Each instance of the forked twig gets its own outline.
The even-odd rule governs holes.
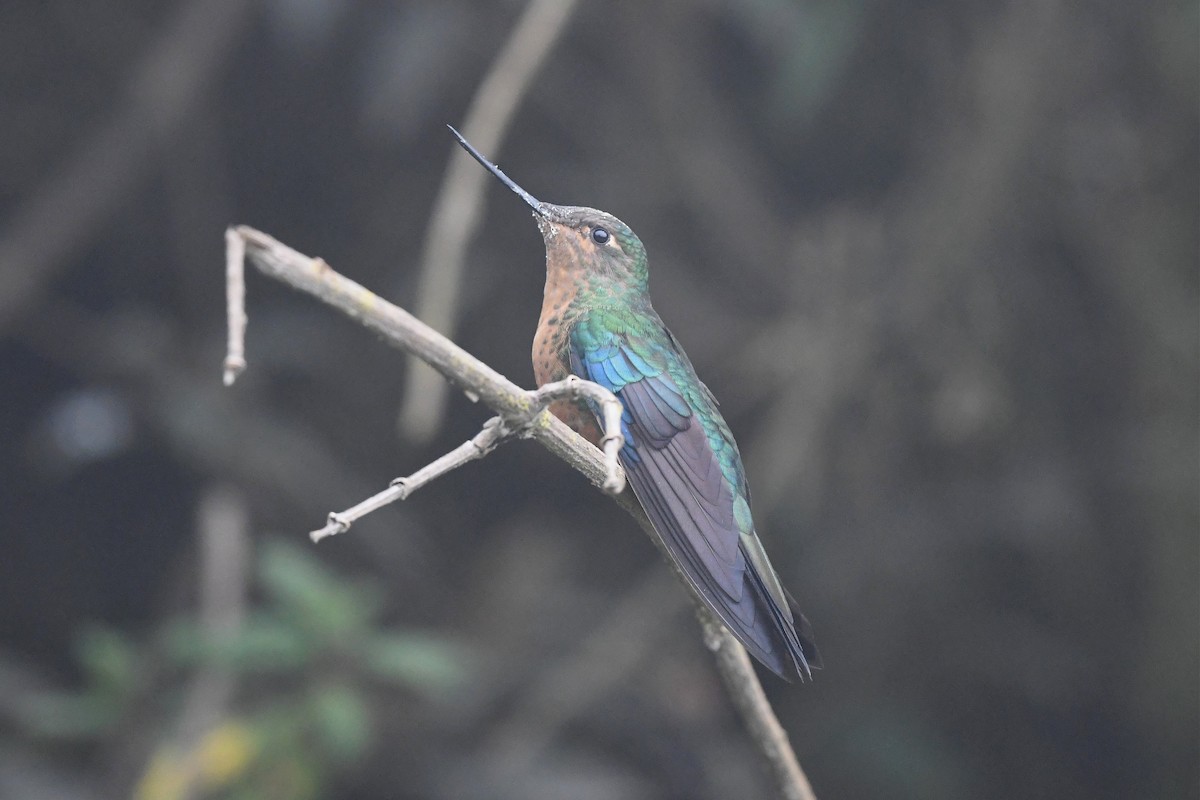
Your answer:
[[[349,529],[354,521],[390,503],[405,500],[413,492],[443,475],[471,461],[479,459],[488,454],[513,433],[505,426],[503,417],[497,416],[488,420],[479,434],[409,476],[394,479],[386,489],[342,512],[331,512],[324,527],[309,534],[313,542],[317,542],[329,536],[343,533]]]
[[[388,488],[342,512],[331,512],[324,527],[309,534],[314,542],[347,531],[354,521],[390,503],[407,499],[413,492],[454,469],[485,456],[513,435],[523,435],[535,421],[537,415],[529,415],[513,420],[501,415],[488,420],[479,434],[409,476],[394,479]],[[551,401],[565,397],[589,400],[602,408],[604,416],[605,479],[601,488],[610,495],[619,494],[625,487],[624,473],[618,461],[618,454],[625,440],[621,430],[622,404],[610,391],[597,384],[571,376],[562,381],[545,385],[531,394],[539,414]]]

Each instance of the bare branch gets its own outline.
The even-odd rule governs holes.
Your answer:
[[[330,512],[326,526],[309,533],[313,542],[347,531],[356,520],[391,503],[406,499],[412,492],[444,474],[484,456],[515,432],[526,432],[536,421],[536,416],[555,400],[563,398],[592,401],[602,409],[604,434],[602,440],[605,456],[605,477],[601,487],[609,495],[619,494],[625,488],[625,476],[617,457],[626,440],[621,431],[622,405],[612,392],[596,383],[569,376],[566,380],[546,385],[529,394],[535,404],[532,409],[503,414],[488,421],[477,436],[408,477],[394,479],[389,487],[343,512]],[[244,277],[245,239],[244,232],[231,228],[226,231],[228,343],[224,374],[224,385],[230,386],[245,368],[244,343],[246,324]],[[475,395],[470,389],[463,389],[474,399]]]
[[[484,402],[506,419],[529,419],[528,434],[601,488],[609,478],[600,452],[544,409],[540,411],[536,393],[526,392],[403,310],[388,303],[360,285],[333,271],[323,260],[306,257],[265,234],[243,225],[233,230],[245,240],[246,254],[258,269],[337,308],[383,337],[387,342],[424,360],[453,384]],[[679,567],[668,558],[668,563],[689,590],[705,633],[706,644],[715,651],[718,670],[751,736],[770,765],[781,796],[790,800],[816,800],[742,646],[723,626],[683,576]],[[665,556],[667,548],[631,492],[623,492],[614,499],[631,514]]]
[[[231,386],[246,366],[244,354],[244,343],[246,326],[244,268],[245,242],[234,230],[226,230],[226,274],[228,338],[227,343],[227,353],[224,363],[223,381],[226,386]]]
[[[699,613],[705,643],[714,654],[718,664],[719,672],[729,694],[753,738],[758,744],[770,765],[782,797],[786,800],[817,800],[806,776],[792,750],[787,733],[780,724],[759,682],[744,680],[742,676],[754,673],[752,664],[745,650],[712,613]]]
[[[330,513],[327,524],[323,528],[309,533],[313,542],[347,531],[354,521],[390,503],[405,500],[413,492],[443,475],[469,462],[484,457],[513,434],[525,432],[537,417],[529,416],[507,421],[501,414],[488,420],[479,434],[452,451],[407,477],[394,479],[388,488],[344,511]],[[625,487],[624,472],[618,461],[618,454],[625,440],[620,427],[623,407],[613,393],[596,383],[570,376],[563,381],[546,385],[530,393],[537,403],[537,410],[545,409],[551,401],[564,397],[589,400],[601,406],[604,416],[605,479],[601,487],[610,495],[619,494]]]
[[[458,297],[465,252],[481,222],[486,174],[455,146],[436,200],[424,243],[416,314],[434,328],[452,336],[456,325]],[[539,67],[563,31],[577,0],[531,0],[504,46],[473,97],[461,129],[484,152],[496,153],[512,118]],[[412,361],[398,420],[399,431],[410,440],[425,440],[432,436],[438,427],[445,401],[445,385],[419,361]]]
[[[394,479],[387,489],[359,503],[346,511],[330,513],[326,527],[311,532],[310,537],[314,543],[332,535],[343,533],[349,529],[354,521],[390,503],[405,500],[413,492],[443,475],[469,462],[484,457],[512,433],[505,424],[503,417],[497,416],[487,420],[480,433],[460,446],[409,476]]]

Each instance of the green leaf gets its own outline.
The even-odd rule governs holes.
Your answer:
[[[279,671],[300,669],[309,663],[314,653],[314,646],[309,637],[295,626],[266,613],[257,613],[249,616],[241,627],[227,635],[215,638],[193,621],[181,621],[172,626],[166,638],[166,650],[176,662],[186,665],[207,665],[222,666],[244,671]]]
[[[101,696],[93,694],[77,694],[65,692],[45,692],[32,697],[22,713],[23,722],[33,733],[50,738],[91,738],[101,735],[121,719],[121,705],[110,696]]]
[[[314,726],[319,741],[335,762],[344,763],[352,762],[362,754],[369,740],[370,730],[370,717],[361,696],[357,691],[345,686],[336,684],[321,687],[314,691],[311,701]]]
[[[85,674],[85,687],[79,692],[49,691],[32,695],[19,702],[20,716],[31,731],[51,738],[88,738],[101,735],[120,721],[136,688],[138,656],[134,645],[125,637],[112,630],[99,627],[86,627],[77,637],[75,643],[78,659]]]
[[[76,647],[79,660],[87,676],[90,686],[95,690],[107,694],[124,695],[133,689],[136,679],[137,652],[134,646],[127,638],[112,630],[99,627],[87,627],[78,637]]]
[[[380,678],[409,685],[428,691],[442,691],[458,685],[467,679],[468,669],[465,663],[468,659],[468,651],[460,645],[419,633],[397,633],[393,634],[378,634],[365,644],[362,652],[364,667]]]
[[[259,564],[260,578],[266,590],[278,605],[280,613],[296,622],[322,638],[340,638],[362,634],[380,606],[380,594],[337,577],[314,557],[296,546],[282,541],[271,541],[264,547]]]

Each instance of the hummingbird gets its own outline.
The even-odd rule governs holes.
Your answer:
[[[668,551],[701,599],[756,659],[785,680],[811,678],[811,670],[822,665],[810,625],[782,585],[756,533],[745,472],[736,442],[710,390],[700,381],[686,353],[654,309],[649,295],[647,254],[641,241],[625,223],[608,213],[587,207],[565,206],[538,201],[480,153],[453,127],[447,126],[470,155],[531,207],[546,249],[546,280],[542,308],[533,343],[533,367],[538,387],[573,375],[600,384],[615,394],[623,405],[621,462],[631,487]],[[602,437],[595,408],[567,400],[552,403],[549,411],[596,446]]]

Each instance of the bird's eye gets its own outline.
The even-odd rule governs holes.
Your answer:
[[[605,245],[610,241],[611,237],[610,233],[603,227],[596,227],[592,229],[591,236],[594,242],[600,245]]]

